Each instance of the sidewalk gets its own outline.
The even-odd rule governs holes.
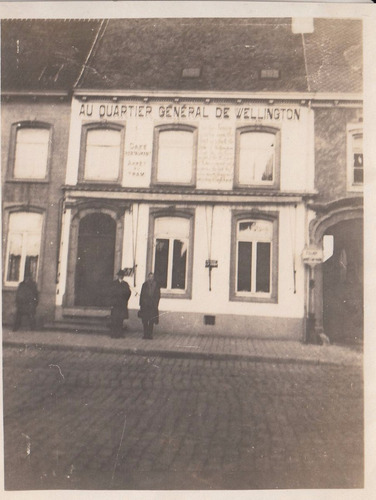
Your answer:
[[[103,335],[87,333],[77,333],[47,330],[35,331],[20,330],[16,332],[7,327],[3,327],[3,347],[20,346],[47,347],[53,349],[78,349],[102,352],[133,354],[148,356],[163,356],[208,359],[258,361],[267,361],[275,363],[298,363],[352,365],[362,365],[363,355],[359,349],[343,346],[332,345],[328,346],[306,345],[300,342],[291,340],[259,339],[244,337],[219,336],[211,335],[174,335],[156,332],[154,340],[143,340],[141,332],[126,332],[126,338],[114,339],[107,335]]]

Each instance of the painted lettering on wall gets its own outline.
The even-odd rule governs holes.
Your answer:
[[[300,109],[292,108],[275,108],[269,107],[265,108],[261,107],[237,107],[236,110],[236,119],[255,120],[270,120],[277,121],[286,119],[289,120],[300,120]]]
[[[228,122],[220,122],[214,132],[212,127],[208,126],[201,130],[201,146],[199,152],[199,160],[200,168],[197,172],[197,181],[206,185],[214,185],[217,187],[225,187],[230,188],[232,184],[233,178],[234,138],[233,130],[231,126]]]
[[[200,106],[172,105],[167,106],[159,106],[159,117],[176,118],[186,118],[190,119],[203,118],[209,118],[209,108],[205,106]]]
[[[133,177],[142,177],[145,175],[145,171],[147,164],[147,159],[151,154],[150,145],[143,143],[139,143],[131,142],[127,148],[125,152],[126,160],[126,169],[129,175]]]
[[[293,107],[257,106],[230,106],[183,104],[156,105],[105,103],[81,103],[79,109],[79,117],[88,117],[94,119],[178,119],[195,120],[200,119],[205,120],[209,119],[224,120],[235,119],[233,120],[258,121],[296,121],[300,120],[301,109]]]
[[[152,111],[152,107],[150,105],[108,104],[81,104],[79,114],[79,116],[83,116],[105,118],[146,118],[151,115]]]

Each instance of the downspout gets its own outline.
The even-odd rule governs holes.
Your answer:
[[[213,223],[214,209],[214,205],[210,205],[211,209],[210,218],[210,227],[208,224],[208,206],[205,207],[207,238],[208,259],[206,265],[208,269],[209,275],[209,291],[213,290],[212,289],[211,282],[211,276],[212,268],[214,267],[211,259],[212,243]]]
[[[58,207],[58,221],[57,234],[56,263],[56,272],[55,283],[58,284],[59,282],[60,275],[59,271],[60,265],[60,254],[61,238],[62,220],[63,212],[64,196],[63,196],[59,198]]]
[[[314,295],[314,270],[309,266],[304,265],[305,277],[305,288],[306,298],[304,304],[304,312],[305,322],[303,336],[303,342],[308,344],[311,340],[311,332],[313,328],[314,318],[314,313],[312,312]],[[302,39],[302,43],[304,60],[305,72],[307,87],[307,92],[311,91],[308,72],[308,66],[305,40],[304,33],[301,34]],[[307,205],[305,201],[305,208],[306,228],[307,232],[305,240],[309,245],[310,241],[309,227]],[[306,171],[306,185],[307,183],[307,169]],[[311,108],[309,100],[308,109]],[[305,168],[309,168],[307,164]]]
[[[133,269],[133,273],[134,287],[136,287],[136,283],[137,283],[136,279],[137,265],[136,261],[137,253],[138,230],[139,222],[139,203],[135,204],[133,204],[132,211],[132,237]],[[136,230],[134,227],[134,207],[137,206],[136,223]]]

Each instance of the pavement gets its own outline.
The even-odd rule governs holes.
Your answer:
[[[230,360],[267,361],[274,363],[298,363],[315,364],[354,365],[361,366],[363,362],[363,353],[360,346],[342,345],[312,345],[293,340],[286,340],[266,339],[242,336],[203,334],[167,334],[156,331],[152,340],[142,339],[142,332],[130,331],[125,331],[125,338],[115,339],[106,334],[80,333],[64,331],[44,330],[33,331],[27,330],[20,330],[14,333],[10,328],[3,326],[3,346],[18,346],[43,347],[66,350],[81,350],[95,352],[130,354],[145,356],[158,356],[179,358]]]

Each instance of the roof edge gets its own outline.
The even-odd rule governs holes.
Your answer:
[[[97,90],[80,88],[73,90],[73,96],[80,97],[84,96],[91,97],[124,97],[147,98],[189,98],[212,99],[234,99],[257,100],[261,99],[274,100],[300,100],[323,101],[327,100],[331,101],[335,100],[342,101],[363,101],[363,93],[349,93],[337,92],[333,93],[303,92],[252,91],[248,92],[224,91],[206,91],[162,90],[141,90],[143,89],[129,91],[118,89],[112,90]]]
[[[39,97],[39,96],[43,97],[47,96],[56,97],[66,97],[70,95],[72,91],[56,91],[52,90],[40,91],[39,90],[31,91],[22,90],[16,91],[10,91],[2,89],[1,92],[1,96],[19,97],[17,96],[24,97],[22,96],[31,97],[35,96]]]

